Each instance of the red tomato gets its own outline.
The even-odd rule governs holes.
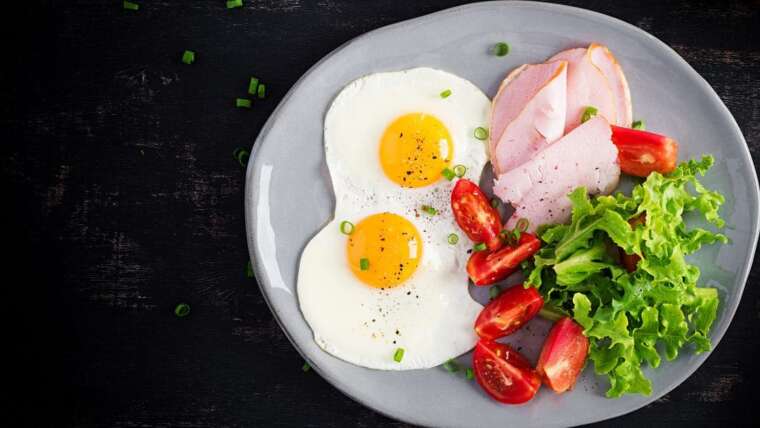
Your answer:
[[[541,383],[540,377],[525,358],[507,345],[487,340],[481,340],[477,343],[473,356],[473,365],[477,381],[480,385],[491,397],[500,402],[511,404],[519,404],[529,401],[537,392]]]
[[[618,158],[621,169],[626,174],[644,177],[655,171],[664,174],[671,172],[676,168],[678,149],[678,144],[674,139],[661,135],[645,131],[622,127],[612,125],[612,141],[619,150]]]
[[[634,254],[630,255],[626,253],[620,248],[621,262],[628,272],[634,272],[637,268],[638,263],[641,259],[638,255]],[[644,213],[640,215],[629,220],[629,223],[633,229],[634,228],[639,225],[645,224],[646,220],[646,214]]]
[[[471,240],[477,243],[485,243],[489,250],[496,250],[502,246],[502,241],[499,236],[501,228],[501,221],[498,211],[494,208],[478,186],[467,179],[459,179],[451,194],[451,205],[454,216],[459,226]]]
[[[525,288],[521,285],[516,285],[504,291],[492,301],[486,305],[479,315],[475,323],[475,331],[482,339],[495,339],[509,335],[521,327],[536,315],[543,305],[543,299],[534,287]]]
[[[535,235],[528,233],[522,233],[518,242],[517,246],[507,246],[495,251],[483,251],[475,252],[470,256],[467,266],[467,271],[470,278],[478,286],[489,285],[504,279],[517,270],[522,262],[534,255],[541,248],[541,242]]]
[[[556,392],[561,393],[573,387],[583,367],[588,352],[589,344],[588,340],[583,334],[582,327],[570,318],[564,317],[554,324],[543,346],[536,369],[546,385]]]

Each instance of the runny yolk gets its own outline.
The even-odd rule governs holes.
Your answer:
[[[422,256],[422,241],[419,233],[413,224],[402,216],[386,212],[369,216],[360,221],[349,236],[347,244],[347,257],[349,265],[356,276],[364,283],[377,288],[389,288],[394,287],[402,283],[412,275],[418,266]],[[362,259],[365,259],[365,269],[362,271]]]
[[[421,187],[434,183],[441,177],[441,173],[450,163],[453,156],[453,143],[450,135],[444,124],[434,116],[423,113],[410,113],[399,117],[387,127],[380,141],[380,159],[382,167],[387,177],[403,187]]]

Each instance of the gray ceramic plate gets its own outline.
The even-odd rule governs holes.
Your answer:
[[[712,153],[718,162],[703,182],[721,191],[727,199],[723,212],[732,244],[705,248],[694,259],[703,271],[702,283],[719,288],[721,303],[711,336],[716,347],[726,330],[739,303],[754,254],[758,232],[758,182],[747,146],[733,117],[709,85],[673,50],[647,33],[622,21],[581,9],[539,3],[493,2],[459,7],[379,29],[347,43],[316,64],[293,87],[269,119],[255,143],[246,178],[245,205],[249,248],[261,290],[286,335],[315,370],[346,395],[384,414],[408,422],[431,426],[501,426],[508,420],[512,426],[568,426],[598,421],[638,409],[673,389],[695,371],[708,355],[687,353],[649,373],[654,383],[652,396],[633,395],[614,400],[603,398],[607,383],[586,369],[575,390],[559,397],[544,387],[533,401],[521,406],[503,406],[487,398],[477,385],[440,368],[402,372],[383,372],[361,368],[334,358],[318,348],[299,309],[295,291],[299,257],[308,240],[331,218],[334,200],[324,158],[322,134],[323,119],[330,101],[346,83],[369,73],[423,66],[443,69],[469,79],[492,97],[505,73],[523,63],[540,62],[562,49],[600,42],[609,46],[622,64],[630,83],[636,118],[645,118],[649,129],[665,132],[681,141],[681,159]],[[537,318],[513,340],[521,343],[525,354],[535,361],[547,324]],[[502,59],[489,54],[489,47],[501,40],[510,42],[512,52]],[[459,358],[465,363],[470,355]]]

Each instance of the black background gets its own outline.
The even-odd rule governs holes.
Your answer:
[[[21,378],[23,388],[7,389],[19,402],[12,413],[18,425],[41,426],[402,426],[348,399],[313,372],[301,372],[302,360],[278,328],[252,279],[247,279],[242,198],[244,170],[230,156],[235,147],[249,147],[267,117],[297,78],[318,59],[351,38],[378,27],[463,3],[459,1],[244,0],[245,8],[226,10],[223,0],[141,1],[139,12],[123,11],[121,1],[29,1],[3,3],[1,31],[5,66],[0,67],[0,149],[2,154],[4,237],[5,353],[18,361],[6,366],[6,378]],[[737,119],[755,160],[760,156],[760,2],[600,1],[567,2],[623,19],[659,37],[684,57],[715,89]],[[756,286],[760,266],[756,265],[735,318],[720,346],[694,375],[668,395],[634,413],[598,425],[603,426],[692,426],[748,423],[758,403],[756,355],[759,347],[760,291]],[[269,96],[249,110],[233,108],[234,98],[245,94],[249,75],[257,75],[268,84]],[[190,303],[192,315],[181,320],[172,314],[176,303]],[[184,49],[197,51],[197,62],[189,67],[179,61]]]

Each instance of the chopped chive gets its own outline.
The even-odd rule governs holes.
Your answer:
[[[467,170],[467,168],[463,165],[459,164],[459,165],[454,166],[453,170],[457,177],[462,177],[466,174]]]
[[[135,11],[139,9],[139,4],[137,4],[133,2],[128,1],[124,1],[123,4],[123,8],[126,10],[130,10]]]
[[[248,93],[252,95],[256,95],[257,93],[257,88],[259,84],[259,79],[255,77],[251,77],[249,82]]]
[[[453,373],[459,371],[460,367],[456,360],[452,359],[448,359],[443,365],[443,366],[448,372]]]
[[[363,271],[367,271],[369,268],[369,260],[366,258],[361,258],[360,261],[360,269]]]
[[[266,85],[265,85],[261,83],[258,86],[257,91],[257,95],[259,99],[261,99],[265,98],[266,92]]]
[[[310,371],[311,367],[308,362],[304,362],[303,367],[302,365],[302,370],[303,372],[307,372]]]
[[[583,113],[583,114],[581,119],[583,124],[584,123],[593,117],[597,115],[598,111],[599,110],[595,107],[591,106],[587,106]]]
[[[247,149],[240,148],[236,148],[233,152],[232,154],[234,159],[238,161],[241,166],[246,167],[250,156],[250,154]]]
[[[245,268],[245,274],[247,278],[254,278],[254,273],[251,262],[249,261],[248,261]]]
[[[190,314],[190,307],[188,304],[184,303],[179,303],[175,308],[174,312],[177,317],[184,317]]]
[[[226,3],[226,7],[229,9],[233,8],[242,7],[243,5],[243,1],[241,0],[228,0]]]
[[[507,43],[503,42],[500,42],[495,44],[492,50],[493,54],[500,57],[505,56],[509,53],[510,49],[510,47]]]
[[[399,362],[399,364],[402,360],[405,352],[403,348],[397,348],[395,352],[393,357],[394,361]]]
[[[452,233],[448,235],[447,240],[449,244],[454,245],[458,243],[459,239],[458,235],[456,233]]]
[[[491,199],[491,206],[494,208],[498,208],[500,204],[500,200],[496,197],[495,197]]]
[[[484,251],[486,248],[486,244],[484,243],[478,243],[473,247],[473,251],[477,252],[482,251]]]
[[[340,223],[340,230],[342,234],[348,235],[352,234],[354,230],[354,224],[348,221],[344,221]]]
[[[471,380],[474,378],[474,371],[473,369],[468,367],[467,369],[466,367],[465,373],[466,379]]]
[[[193,63],[195,59],[195,54],[193,51],[185,50],[182,56],[182,62],[189,65]]]
[[[446,89],[440,93],[440,97],[444,99],[448,97],[452,94],[452,91],[450,89]]]
[[[236,107],[241,108],[250,108],[252,104],[251,100],[243,98],[236,98]]]
[[[647,129],[646,128],[646,125],[644,120],[635,120],[632,125],[632,129],[643,130]]]
[[[495,299],[501,292],[501,290],[499,286],[492,286],[489,290],[489,296],[491,300]]]
[[[448,168],[444,168],[441,173],[446,179],[450,181],[454,179],[456,177],[456,173],[452,170]]]
[[[430,215],[436,215],[438,211],[434,207],[427,205],[423,205],[421,208],[424,212]]]
[[[519,232],[524,232],[528,230],[530,223],[528,219],[524,218],[520,218],[517,222],[515,228],[515,229],[521,231]]]
[[[474,137],[479,140],[485,140],[487,139],[489,134],[487,130],[485,128],[481,127],[477,127],[474,131]]]

